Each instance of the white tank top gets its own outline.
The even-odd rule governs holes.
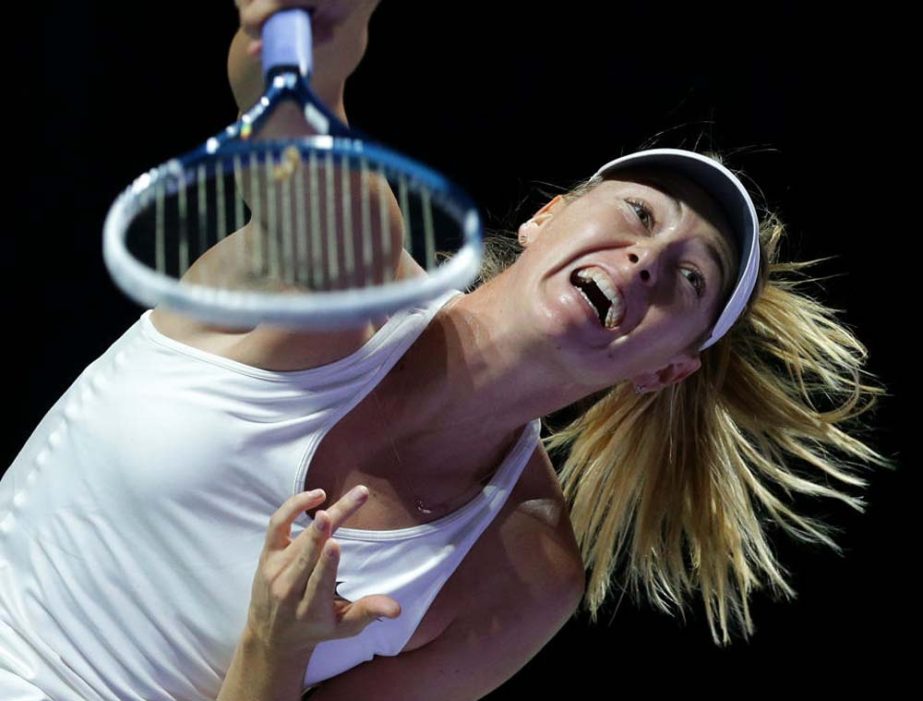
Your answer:
[[[0,699],[210,700],[215,699],[246,621],[251,586],[271,514],[292,494],[302,491],[312,455],[324,434],[371,391],[408,349],[442,306],[462,291],[451,290],[429,303],[393,314],[371,339],[349,356],[313,369],[285,372],[263,370],[188,346],[161,334],[149,320],[150,309],[81,374],[43,418],[0,481]],[[341,528],[333,535],[341,547],[337,593],[351,601],[370,594],[387,594],[401,603],[401,616],[372,622],[356,637],[320,643],[306,668],[305,688],[380,655],[394,656],[404,647],[444,583],[502,507],[539,441],[540,419],[530,421],[484,491],[460,509],[433,522],[399,530],[375,531]],[[295,521],[292,538],[312,522],[306,513]]]

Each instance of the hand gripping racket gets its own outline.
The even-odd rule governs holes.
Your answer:
[[[127,295],[144,305],[162,304],[206,322],[232,327],[250,327],[265,322],[294,327],[343,328],[434,298],[451,288],[464,289],[477,275],[482,253],[482,225],[475,205],[463,191],[434,170],[375,142],[338,119],[309,87],[312,51],[310,14],[301,8],[276,12],[263,24],[262,66],[266,90],[257,103],[236,122],[198,148],[142,174],[116,198],[104,219],[103,258],[112,278]],[[283,103],[294,101],[312,135],[295,138],[260,138],[260,134]],[[404,248],[427,271],[427,275],[398,281],[393,274]]]

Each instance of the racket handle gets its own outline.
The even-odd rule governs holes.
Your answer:
[[[303,77],[309,76],[313,69],[312,60],[312,36],[311,23],[308,11],[303,8],[294,8],[273,13],[265,22],[262,31],[262,62],[264,83],[268,86],[270,74],[275,68],[282,66],[296,66]]]

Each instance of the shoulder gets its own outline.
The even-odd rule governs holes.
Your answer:
[[[464,597],[464,592],[481,591],[481,603],[515,608],[535,605],[524,593],[533,591],[535,595],[557,599],[566,607],[577,606],[585,590],[585,569],[561,489],[552,463],[543,446],[538,444],[503,510],[484,532],[452,578],[456,595]],[[461,616],[463,605],[457,610]]]
[[[582,596],[584,585],[584,566],[560,483],[552,462],[543,446],[539,443],[532,455],[517,486],[510,496],[509,510],[497,524],[498,536],[505,545],[520,545],[513,552],[514,560],[523,567],[523,572],[534,578],[553,577],[555,587],[571,593],[577,588]]]

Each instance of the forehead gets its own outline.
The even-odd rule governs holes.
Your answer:
[[[694,224],[705,223],[708,229],[716,230],[724,239],[730,239],[731,227],[722,209],[710,194],[696,183],[675,170],[646,166],[630,166],[612,173],[606,178],[627,183],[640,183],[655,188],[670,197],[680,200],[694,216]]]

